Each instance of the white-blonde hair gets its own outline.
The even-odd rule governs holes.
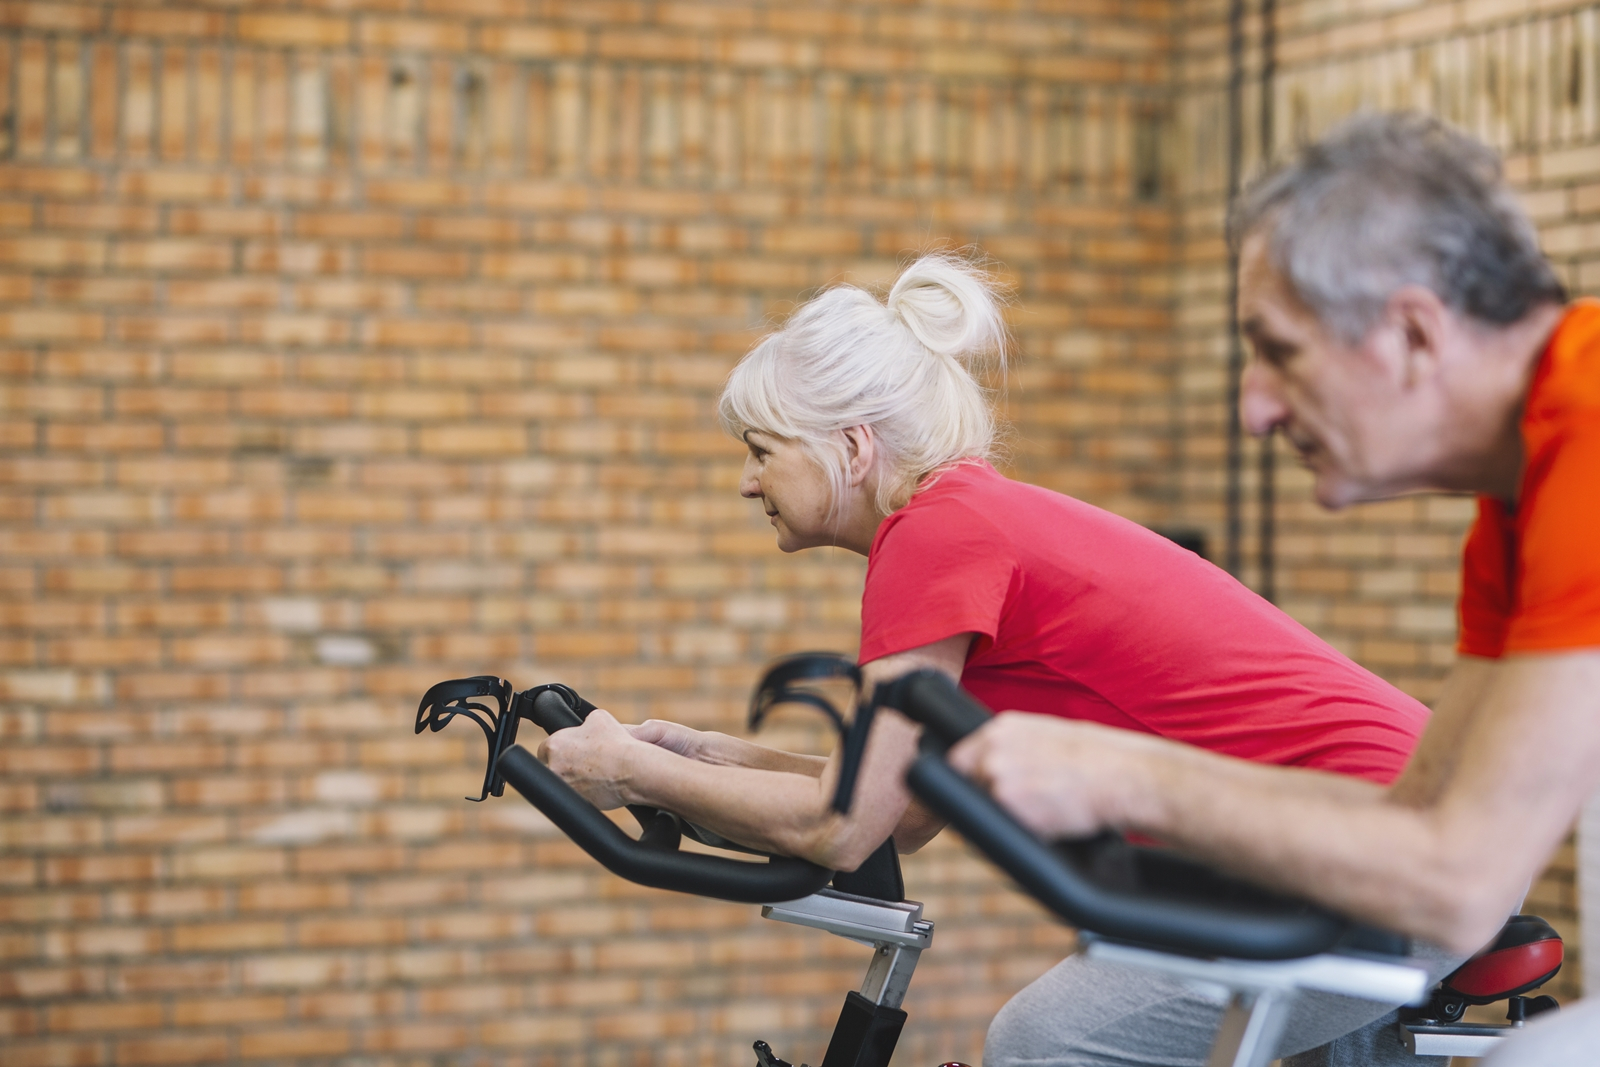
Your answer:
[[[843,429],[861,424],[872,427],[882,452],[875,505],[884,515],[903,505],[927,476],[954,461],[991,456],[997,428],[987,392],[972,373],[991,359],[1004,368],[1007,336],[995,284],[985,272],[966,260],[945,253],[921,256],[901,273],[884,301],[852,284],[832,287],[800,307],[780,329],[762,339],[734,368],[719,399],[719,414],[724,427],[737,438],[752,430],[799,442],[829,475],[835,507],[844,496],[848,459]]]

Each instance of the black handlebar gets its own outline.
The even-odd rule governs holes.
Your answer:
[[[1169,851],[1129,844],[1114,833],[1050,844],[1040,839],[944,761],[946,749],[989,720],[990,711],[940,672],[924,670],[878,686],[843,733],[845,762],[841,779],[854,779],[874,707],[891,706],[924,726],[922,750],[906,774],[911,790],[1032,895],[1071,925],[1108,937],[1191,954],[1270,960],[1308,956],[1340,945],[1390,953],[1404,951],[1404,940],[1354,924],[1315,905],[1278,895],[1223,876]],[[794,899],[820,890],[834,873],[800,859],[768,855],[764,864],[677,850],[681,834],[737,851],[741,847],[658,808],[629,806],[644,832],[634,841],[532,754],[514,744],[517,720],[526,718],[550,732],[580,725],[593,706],[567,687],[551,684],[513,694],[509,682],[483,676],[438,684],[422,700],[415,729],[438,731],[458,713],[473,718],[488,736],[490,757],[483,795],[500,795],[506,781],[608,870],[638,884],[739,902],[766,903]],[[759,688],[752,716],[781,700],[805,699],[800,684],[807,679],[851,676],[854,666],[800,660],[781,663]],[[477,701],[492,696],[499,709]]]
[[[540,761],[520,746],[514,746],[500,757],[498,768],[506,781],[599,863],[616,875],[641,885],[744,903],[772,903],[804,897],[823,887],[834,873],[803,860],[773,856],[765,863],[740,861],[724,857],[677,851],[677,834],[672,832],[670,846],[632,839]],[[646,837],[653,837],[647,824]]]
[[[875,698],[925,726],[923,750],[907,773],[911,790],[1019,884],[1068,923],[1105,936],[1193,954],[1254,959],[1289,959],[1323,952],[1356,935],[1367,944],[1395,951],[1394,939],[1360,928],[1324,909],[1218,875],[1206,867],[1165,850],[1131,845],[1113,833],[1048,845],[945,762],[944,750],[989,720],[990,712],[942,673],[924,669],[880,687]]]
[[[759,855],[660,809],[629,805],[643,832],[637,841],[627,835],[566,782],[515,741],[518,721],[524,717],[549,733],[580,725],[595,707],[565,685],[547,684],[513,694],[510,683],[490,675],[441,682],[429,689],[417,711],[416,732],[439,731],[458,714],[471,718],[485,733],[489,746],[489,767],[480,799],[501,795],[508,782],[586,852],[613,873],[638,884],[743,903],[776,903],[808,895],[825,886],[835,872],[799,859],[770,855],[764,864],[677,850],[684,833],[708,845]],[[497,708],[479,701],[491,696]]]
[[[923,748],[941,752],[987,723],[993,716],[990,710],[940,672],[928,668],[909,673],[877,687],[872,701],[877,705],[895,708],[924,726]]]

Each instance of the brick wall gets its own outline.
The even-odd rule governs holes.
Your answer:
[[[994,257],[1015,287],[1020,359],[1006,380],[1014,472],[1152,524],[1199,525],[1221,544],[1226,3],[904,4],[424,0],[232,5],[0,3],[0,768],[0,1059],[10,1064],[747,1064],[752,1037],[815,1061],[840,998],[866,965],[859,946],[759,920],[752,910],[633,890],[600,873],[515,799],[472,806],[482,742],[464,732],[412,738],[413,701],[433,680],[479,672],[572,683],[628,719],[657,714],[731,731],[762,662],[799,647],[853,648],[861,561],[821,552],[785,558],[734,486],[740,456],[710,420],[715,389],[737,356],[802,294],[836,279],[883,282],[914,249],[967,244]],[[1594,208],[1597,10],[1592,4],[1279,2],[1278,145],[1312,135],[1363,101],[1436,107],[1502,146],[1568,278],[1592,289],[1586,228]],[[1284,607],[1382,674],[1428,699],[1448,664],[1461,501],[1410,501],[1324,516],[1288,463],[1280,465],[1278,586]],[[1069,938],[950,840],[907,862],[908,885],[940,927],[913,986],[902,1063],[977,1060],[984,1023],[1006,996],[1065,952]],[[1564,853],[1534,894],[1540,911],[1571,924],[1571,856]]]
[[[1360,3],[1300,0],[1278,3],[1272,152],[1283,153],[1359,109],[1414,107],[1437,113],[1499,149],[1557,267],[1574,292],[1595,293],[1600,274],[1592,220],[1600,203],[1600,8],[1590,2]],[[1311,502],[1309,478],[1281,448],[1277,468],[1277,588],[1279,605],[1348,654],[1426,701],[1434,698],[1453,658],[1460,541],[1474,512],[1470,499],[1435,497],[1401,500],[1330,515]],[[1175,341],[1179,348],[1181,510],[1184,519],[1222,536],[1226,270],[1220,227],[1226,188],[1226,3],[1193,0],[1188,4],[1174,150],[1183,265],[1178,269]],[[1558,996],[1578,995],[1580,974],[1573,847],[1568,843],[1533,890],[1526,905],[1563,929],[1571,961],[1556,984]],[[1249,5],[1244,137],[1247,174],[1261,159],[1259,5]],[[1246,448],[1246,581],[1257,582],[1257,445]]]
[[[880,282],[915,248],[969,244],[995,257],[1019,288],[1015,322],[1024,358],[1008,381],[1018,471],[1152,522],[1171,513],[1173,456],[1168,4],[1086,3],[1049,8],[526,0],[375,0],[371,3],[0,4],[0,480],[0,693],[0,1057],[9,1067],[213,1063],[747,1063],[753,1036],[815,1062],[839,1001],[866,965],[860,946],[758,920],[755,910],[630,889],[600,872],[516,800],[467,805],[481,768],[481,741],[465,729],[413,738],[414,701],[432,681],[481,672],[571,683],[629,719],[655,714],[736,730],[747,689],[764,660],[799,647],[853,648],[861,561],[821,552],[786,559],[735,486],[740,452],[711,423],[714,393],[733,360],[803,293],[838,278]],[[907,863],[907,881],[941,929],[913,987],[903,1061],[977,1060],[984,1024],[1006,996],[1065,952],[1069,938],[951,841]]]

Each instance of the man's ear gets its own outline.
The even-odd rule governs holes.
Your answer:
[[[853,488],[864,483],[875,466],[876,460],[876,435],[870,425],[858,425],[846,428],[842,431],[846,440],[846,471],[849,485]]]
[[[1410,285],[1401,288],[1391,295],[1386,312],[1390,327],[1394,330],[1402,386],[1409,389],[1436,377],[1442,358],[1451,311],[1436,293],[1424,286]]]

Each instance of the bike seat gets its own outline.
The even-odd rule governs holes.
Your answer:
[[[1495,940],[1441,982],[1442,990],[1472,1005],[1485,1005],[1538,988],[1555,976],[1564,961],[1564,946],[1561,937],[1544,919],[1531,915],[1516,915],[1509,919]]]

